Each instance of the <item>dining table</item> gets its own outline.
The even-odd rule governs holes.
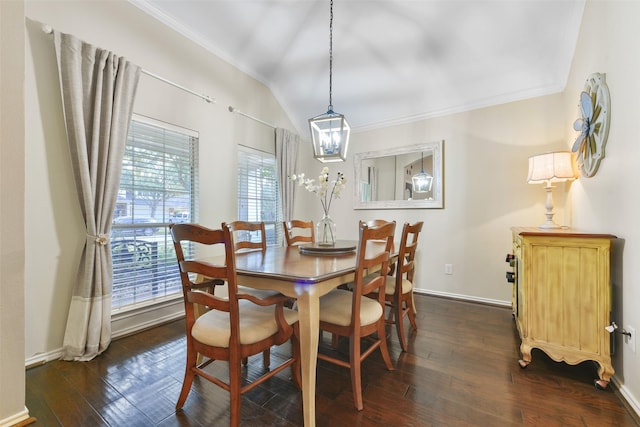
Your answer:
[[[321,297],[340,285],[352,282],[355,274],[357,241],[341,240],[329,248],[318,244],[286,247],[270,246],[265,250],[236,253],[235,259],[237,279],[244,286],[266,290],[274,290],[296,299],[299,321],[301,369],[301,378],[304,427],[316,426],[315,411],[316,370],[319,339],[319,301]]]

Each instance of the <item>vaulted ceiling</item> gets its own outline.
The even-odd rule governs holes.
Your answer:
[[[415,120],[559,92],[564,89],[572,60],[585,2],[579,0],[334,0],[332,98],[334,110],[345,115],[355,131]],[[329,0],[129,0],[135,5],[267,85],[292,119],[299,132],[307,132],[307,118],[326,112],[329,102]],[[234,107],[251,114],[241,104]]]

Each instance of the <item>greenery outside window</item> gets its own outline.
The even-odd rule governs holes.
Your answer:
[[[198,202],[198,136],[196,132],[134,114],[130,127],[123,162],[122,174],[111,234],[111,247],[113,262],[113,287],[112,312],[124,311],[170,298],[181,297],[181,284],[172,243],[169,233],[169,224],[181,222],[197,222]]]

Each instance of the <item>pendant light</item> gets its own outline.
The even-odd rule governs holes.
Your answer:
[[[417,193],[423,193],[431,191],[433,179],[433,177],[425,172],[423,166],[423,154],[421,151],[421,172],[417,174],[412,177],[412,183],[413,191]]]
[[[332,102],[332,70],[333,54],[332,45],[333,23],[333,0],[330,0],[330,23],[329,30],[330,34],[329,55],[329,99],[328,112],[309,119],[309,123],[314,154],[314,158],[324,163],[331,162],[344,161],[346,158],[350,132],[350,127],[344,115],[334,112]]]

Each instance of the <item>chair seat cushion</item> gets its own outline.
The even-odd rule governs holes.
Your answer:
[[[276,334],[278,330],[275,318],[275,306],[259,306],[247,300],[239,300],[240,331],[240,344],[251,344],[262,340]],[[228,348],[230,337],[230,314],[217,310],[210,310],[197,318],[192,329],[192,336],[201,343],[217,347]],[[290,326],[298,321],[298,312],[284,307],[284,315],[287,322]]]
[[[386,282],[385,295],[393,295],[395,291],[395,280],[396,280],[395,276],[386,276]],[[402,282],[402,294],[410,293],[413,287],[412,282],[403,277]]]
[[[351,323],[353,293],[345,290],[337,289],[320,298],[320,310],[319,317],[321,321],[342,326],[349,326]],[[366,297],[361,297],[361,304],[360,319],[361,325],[368,325],[377,322],[383,314],[383,309],[380,303],[376,300]]]

